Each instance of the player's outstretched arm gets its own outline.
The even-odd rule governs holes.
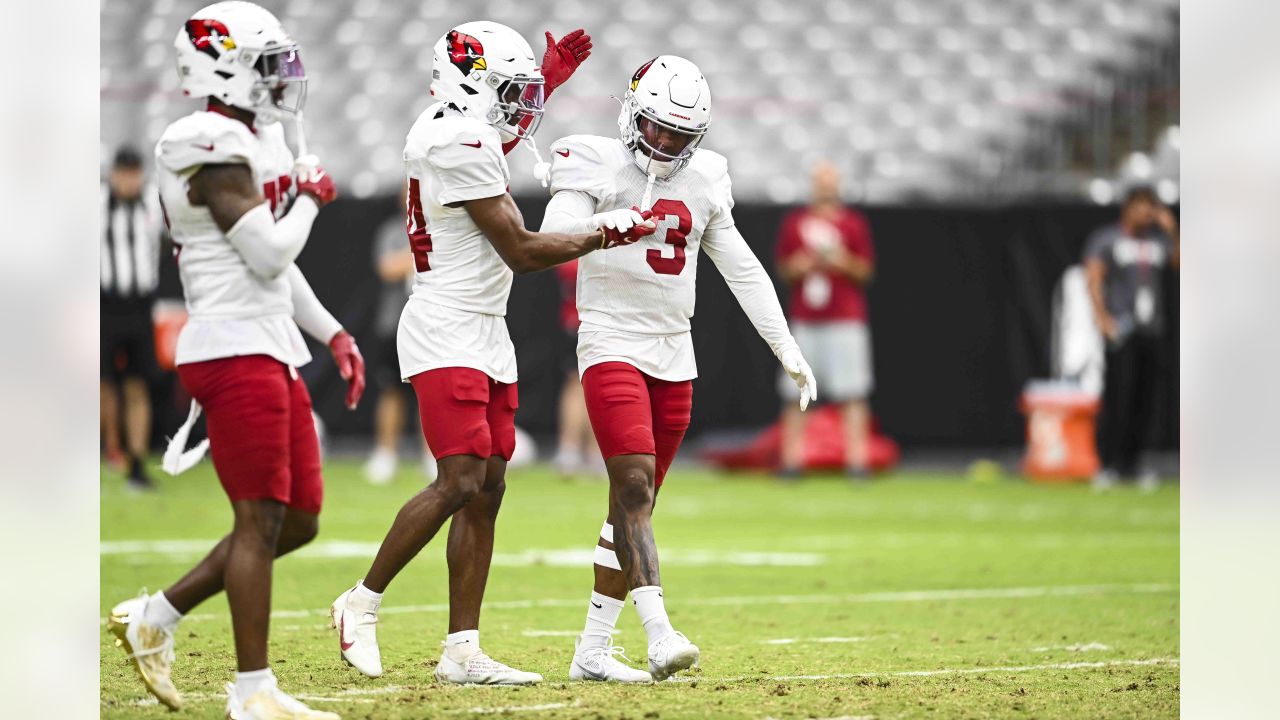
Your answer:
[[[337,196],[332,180],[321,170],[317,176],[299,181],[299,195],[289,213],[277,221],[255,184],[248,164],[204,164],[189,180],[189,199],[193,205],[208,207],[215,222],[254,273],[267,279],[275,279],[285,272],[304,247],[319,209]]]
[[[800,404],[803,410],[816,398],[816,383],[809,367],[790,332],[772,282],[760,262],[735,226],[707,229],[703,237],[702,248],[713,261],[756,330],[767,343],[786,371],[801,390]]]
[[[534,232],[525,228],[523,218],[509,193],[498,196],[465,202],[465,207],[475,223],[509,267],[518,274],[534,272],[580,257],[590,252],[607,246],[610,239],[631,242],[653,231],[653,226],[637,225],[628,229],[628,233],[610,233],[608,229],[570,233],[552,232]]]

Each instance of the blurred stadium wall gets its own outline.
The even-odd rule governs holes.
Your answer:
[[[637,66],[660,52],[685,55],[699,64],[713,87],[715,120],[705,145],[729,157],[740,228],[767,266],[772,266],[774,234],[785,210],[804,201],[811,162],[829,158],[844,172],[847,198],[867,209],[879,257],[878,276],[870,291],[877,387],[872,403],[886,430],[907,445],[1013,445],[1023,437],[1016,397],[1027,378],[1047,376],[1051,293],[1061,271],[1078,260],[1087,232],[1117,215],[1113,203],[1127,182],[1150,182],[1170,204],[1178,198],[1178,6],[1176,0],[872,0],[607,3],[571,0],[549,4],[495,0],[486,2],[269,0],[260,3],[277,14],[299,41],[310,80],[307,104],[308,140],[338,180],[345,199],[327,209],[300,261],[324,301],[359,338],[372,313],[377,288],[368,246],[378,223],[396,214],[404,133],[427,104],[432,44],[455,23],[486,17],[516,27],[541,53],[543,29],[559,35],[582,25],[596,38],[593,57],[552,99],[538,137],[541,148],[570,133],[616,134],[616,96]],[[104,162],[122,141],[149,148],[168,123],[198,106],[178,93],[171,43],[183,20],[203,2],[104,0],[101,6],[101,137]],[[702,263],[694,331],[700,370],[692,431],[765,425],[776,416],[775,364],[709,263]],[[508,316],[521,367],[521,424],[536,434],[552,431],[559,371],[552,364],[557,292],[552,275],[517,278]],[[367,430],[369,407],[353,415],[341,411],[340,384],[324,359],[307,367],[317,406],[333,434]],[[532,156],[519,149],[511,155],[512,187],[531,227],[539,223],[546,192],[531,178]],[[1177,323],[1169,343],[1161,446],[1176,445]],[[181,295],[168,260],[166,291]]]

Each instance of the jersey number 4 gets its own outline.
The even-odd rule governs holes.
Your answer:
[[[432,238],[426,227],[425,218],[420,196],[420,184],[417,178],[409,178],[406,228],[417,273],[430,271],[428,253],[432,251]]]
[[[665,257],[661,249],[647,249],[646,258],[648,263],[656,274],[679,275],[686,265],[685,248],[687,244],[687,235],[692,229],[691,212],[681,200],[659,199],[652,207],[652,219],[656,222],[669,217],[677,217],[677,226],[665,230],[665,243],[674,247],[673,257]]]

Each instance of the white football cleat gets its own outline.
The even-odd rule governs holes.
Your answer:
[[[446,648],[434,673],[437,681],[445,683],[462,684],[506,685],[531,685],[541,682],[544,678],[539,674],[517,670],[494,660],[478,649],[464,661],[458,662],[450,658]]]
[[[651,674],[654,681],[661,681],[680,671],[687,669],[697,663],[699,656],[699,649],[680,632],[672,631],[649,646],[648,654]]]
[[[234,683],[227,683],[226,688],[228,697],[226,712],[227,720],[340,720],[340,716],[336,713],[314,710],[280,690],[273,679],[269,686],[244,699],[239,698]]]
[[[340,595],[332,604],[330,609],[331,627],[338,631],[341,655],[344,660],[366,676],[376,678],[382,675],[383,671],[376,634],[377,618],[376,608],[362,604],[362,599],[354,593],[354,586]]]
[[[136,668],[147,690],[163,704],[172,710],[179,710],[182,705],[182,699],[171,679],[172,665],[175,659],[173,634],[163,627],[143,623],[143,615],[149,596],[144,592],[138,597],[120,603],[113,608],[107,623],[107,628],[116,638],[116,644],[127,653],[130,661]]]
[[[612,637],[608,638],[605,645],[597,645],[583,648],[581,642],[583,637],[579,636],[575,642],[575,652],[568,675],[572,681],[608,681],[626,683],[649,683],[654,681],[650,673],[631,667],[616,658],[627,659],[622,647],[613,645]]]

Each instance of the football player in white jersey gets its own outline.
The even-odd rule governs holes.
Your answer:
[[[508,192],[509,174],[502,147],[518,139],[530,144],[542,114],[546,82],[528,43],[512,29],[494,22],[474,21],[457,26],[436,43],[431,92],[437,102],[425,110],[410,130],[406,143],[408,230],[416,264],[415,286],[399,323],[397,343],[402,378],[411,383],[417,395],[425,439],[438,462],[438,478],[401,508],[365,578],[334,600],[331,615],[344,659],[371,678],[383,672],[376,634],[377,613],[386,587],[452,516],[447,546],[450,598],[449,632],[434,676],[443,683],[528,684],[542,680],[539,674],[517,670],[492,659],[479,648],[479,613],[492,553],[494,525],[504,491],[504,471],[514,448],[514,416],[518,404],[515,355],[504,318],[513,274],[539,270],[609,247],[623,246],[654,230],[643,214],[629,208],[596,215],[571,234],[530,232]]]
[[[363,387],[363,364],[353,339],[319,302],[293,261],[305,244],[318,211],[337,195],[332,181],[313,156],[293,159],[279,120],[300,110],[306,83],[297,45],[272,14],[248,2],[219,2],[197,11],[174,39],[183,94],[208,100],[206,108],[171,123],[155,148],[161,198],[177,252],[189,318],[178,339],[176,362],[182,383],[205,413],[213,464],[234,511],[234,528],[200,564],[167,590],[119,604],[107,624],[134,663],[149,691],[172,710],[181,706],[181,698],[170,678],[175,630],[181,617],[203,600],[225,589],[230,605],[238,668],[236,683],[227,685],[230,718],[338,718],[334,713],[314,711],[277,688],[267,655],[273,559],[305,544],[315,537],[323,490],[319,450],[308,392],[295,369],[311,359],[298,327],[331,347],[343,377],[350,381],[346,404],[354,408]]]
[[[802,409],[816,397],[815,381],[787,326],[771,280],[735,226],[726,158],[698,146],[711,122],[709,85],[693,62],[665,54],[642,65],[632,77],[619,118],[620,138],[569,136],[552,144],[551,200],[541,229],[568,233],[586,228],[596,214],[635,206],[651,213],[659,231],[636,243],[606,254],[584,256],[578,265],[577,304],[581,320],[577,354],[591,423],[610,477],[609,511],[596,548],[595,587],[570,669],[570,679],[636,682],[664,679],[698,661],[698,648],[670,625],[664,606],[657,553],[650,520],[656,496],[690,421],[692,382],[697,373],[689,327],[695,304],[696,267],[700,249],[714,262],[752,323],[801,390]],[[648,637],[649,673],[619,662],[610,638],[629,588]]]

